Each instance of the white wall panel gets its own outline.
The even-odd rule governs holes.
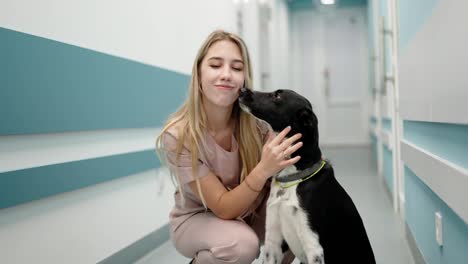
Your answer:
[[[388,149],[392,151],[393,149],[393,141],[392,137],[393,137],[391,133],[390,132],[385,130],[381,130],[381,135],[382,143],[388,147]]]
[[[402,149],[402,159],[407,167],[408,167],[430,188],[462,218],[468,224],[468,204],[466,200],[466,192],[468,185],[468,170],[465,169],[439,157],[405,140],[403,140],[401,144]]]
[[[468,42],[468,19],[465,12],[468,8],[468,1],[446,0],[448,1],[440,1],[419,32],[416,33],[406,48],[401,53],[400,64],[401,86],[400,93],[401,103],[400,101],[402,115],[404,119],[439,122],[468,124],[468,105],[466,101],[468,97],[468,76],[465,71],[468,67],[468,53],[466,49]]]
[[[10,171],[75,161],[95,158],[140,151],[154,149],[155,147],[155,140],[160,131],[160,128],[141,128],[139,129],[132,129],[110,130],[78,132],[49,134],[31,135],[0,136],[0,173]]]
[[[289,71],[292,66],[288,55],[291,54],[289,46],[290,35],[289,28],[290,28],[289,21],[289,15],[286,1],[278,0],[273,0],[272,11],[273,31],[271,44],[272,48],[271,53],[271,67],[272,65],[271,83],[272,87],[267,90],[288,89],[294,89],[291,85]]]
[[[111,255],[166,224],[168,220],[168,215],[173,203],[172,196],[174,189],[166,169],[148,171],[102,184],[97,185],[77,191],[66,193],[0,211],[0,263],[96,263]]]
[[[139,0],[135,1],[115,0],[82,0],[78,1],[66,0],[47,0],[39,1],[17,0],[1,0],[0,5],[0,26],[78,46],[172,70],[183,73],[190,74],[193,61],[199,47],[210,32],[218,28],[222,28],[231,31],[236,31],[234,4],[232,0],[206,0],[202,1],[178,0]]]
[[[218,28],[236,32],[236,15],[233,0],[207,0],[203,1],[179,0],[166,1],[160,0],[139,0],[135,1],[111,0],[91,1],[50,0],[38,1],[16,0],[1,0],[0,5],[0,26],[9,29],[156,66],[186,74],[191,74],[191,68],[198,49],[209,33]],[[168,223],[168,214],[173,205],[173,188],[167,171],[162,170],[160,178],[155,171],[145,172],[9,208],[0,210],[0,263],[95,263],[108,257]],[[158,128],[99,131],[6,137],[0,138],[0,165],[2,172],[65,162],[152,149]],[[253,52],[254,65],[256,57],[255,33],[247,33],[252,35],[246,41]]]

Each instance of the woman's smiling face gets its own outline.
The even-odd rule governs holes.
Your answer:
[[[244,64],[239,47],[231,41],[226,40],[222,40],[214,43],[209,49],[201,64],[200,71],[200,77],[204,100],[204,103],[220,107],[229,107],[237,100],[239,89],[243,86],[245,78],[244,73]]]

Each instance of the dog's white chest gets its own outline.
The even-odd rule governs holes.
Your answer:
[[[297,185],[286,188],[283,188],[273,182],[271,186],[271,192],[267,204],[267,221],[275,220],[277,222],[275,230],[266,230],[266,232],[280,232],[282,237],[285,239],[289,247],[296,257],[303,263],[308,263],[307,258],[307,252],[313,251],[320,255],[324,253],[319,243],[317,234],[313,232],[309,226],[306,212],[300,206],[296,191]]]
[[[297,217],[302,219],[305,215],[299,205],[296,193],[296,186],[285,189],[277,186],[273,183],[271,190],[272,195],[268,201],[267,217],[275,217],[279,222],[280,230],[268,230],[271,232],[281,232],[289,247],[296,257],[303,261],[305,257],[305,253],[299,238],[300,230],[305,228],[297,224],[304,221],[298,221]]]

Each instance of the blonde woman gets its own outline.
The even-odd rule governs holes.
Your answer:
[[[193,66],[188,98],[180,108],[168,120],[156,142],[158,151],[175,177],[178,185],[175,195],[175,205],[170,214],[171,239],[176,249],[185,256],[193,259],[191,263],[251,263],[259,254],[259,249],[264,237],[265,213],[265,202],[269,193],[269,178],[284,168],[297,162],[301,157],[285,158],[302,146],[302,142],[295,142],[302,136],[298,134],[286,139],[288,128],[275,136],[267,124],[240,110],[237,102],[239,89],[243,87],[252,87],[251,68],[247,49],[241,38],[234,34],[219,30],[210,34],[199,50]]]

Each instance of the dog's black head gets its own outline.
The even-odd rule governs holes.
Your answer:
[[[245,88],[240,89],[239,103],[242,109],[263,120],[270,124],[275,132],[279,132],[288,126],[292,127],[291,133],[302,133],[317,129],[318,122],[310,103],[306,98],[291,90],[279,90],[269,93],[253,91]]]
[[[291,90],[278,90],[270,93],[253,91],[249,89],[241,88],[239,98],[239,104],[242,109],[258,118],[263,120],[270,124],[275,132],[279,132],[288,126],[291,126],[291,130],[287,136],[291,136],[297,133],[302,133],[301,141],[305,144],[297,153],[301,152],[302,161],[305,162],[304,151],[314,151],[314,157],[320,153],[318,146],[318,121],[310,103],[306,98]]]

